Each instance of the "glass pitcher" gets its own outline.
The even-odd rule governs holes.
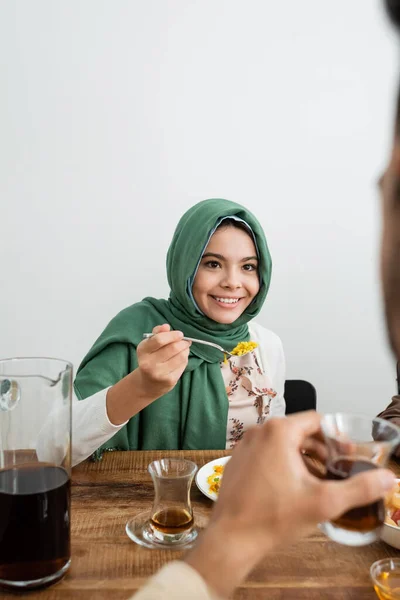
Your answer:
[[[49,358],[14,358],[0,361],[0,585],[9,589],[22,590],[45,586],[58,581],[68,570],[70,563],[70,487],[71,451],[72,365],[66,361]]]

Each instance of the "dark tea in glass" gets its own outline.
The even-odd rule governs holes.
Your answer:
[[[348,530],[364,532],[371,531],[382,526],[385,516],[384,500],[380,500],[376,502],[349,510],[337,519],[332,521],[335,525]],[[362,458],[358,459],[338,458],[331,464],[327,466],[326,476],[328,479],[339,480],[346,479],[356,474],[378,468],[375,464]]]
[[[392,451],[400,443],[400,428],[388,421],[377,418],[348,413],[335,413],[326,415],[321,419],[321,427],[325,442],[327,455],[326,464],[326,478],[332,480],[344,480],[370,470],[385,467]],[[369,544],[379,539],[385,515],[383,499],[372,503],[356,507],[346,512],[335,519],[321,523],[319,528],[331,539],[339,543],[352,546],[360,546]]]

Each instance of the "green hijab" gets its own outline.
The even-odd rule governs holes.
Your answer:
[[[113,385],[138,367],[136,349],[143,338],[143,333],[152,331],[154,326],[169,322],[172,329],[183,331],[185,335],[218,343],[227,350],[233,349],[238,343],[249,339],[247,323],[259,313],[267,295],[271,276],[271,259],[263,229],[252,213],[239,204],[223,199],[210,199],[198,203],[186,212],[179,221],[167,254],[167,271],[170,293],[168,300],[147,297],[143,300],[121,311],[108,325],[83,360],[78,369],[74,385],[77,398],[83,399],[106,387]],[[192,344],[187,368],[173,389],[130,419],[128,423],[97,451],[98,458],[104,450],[195,449],[224,449],[226,442],[228,400],[220,370],[221,351],[199,344]],[[222,219],[231,217],[243,221],[251,228],[259,257],[260,290],[254,300],[233,324],[220,324],[210,319],[198,310],[191,296],[191,286],[198,264],[212,234]]]

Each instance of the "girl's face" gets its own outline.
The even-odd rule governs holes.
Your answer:
[[[200,263],[193,285],[193,296],[200,310],[208,317],[219,323],[231,324],[245,311],[259,291],[258,262],[256,249],[251,236],[241,229],[231,226],[221,226],[212,236],[206,248]]]

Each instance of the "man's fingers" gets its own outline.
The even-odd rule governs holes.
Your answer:
[[[308,438],[303,442],[302,447],[302,451],[312,457],[317,459],[325,464],[328,457],[328,450],[326,445],[317,439],[313,436]]]
[[[305,411],[291,415],[286,417],[287,421],[291,428],[291,441],[295,441],[301,443],[308,437],[316,435],[320,432],[320,428],[321,416],[315,411],[311,410],[309,411]]]
[[[334,519],[338,517],[348,510],[360,506],[364,506],[383,498],[386,492],[393,488],[395,481],[395,476],[390,470],[378,468],[351,477],[344,481],[333,481],[321,483],[323,490],[323,496],[325,500],[320,501],[326,509],[325,519]]]
[[[304,454],[303,456],[303,460],[307,469],[311,474],[320,479],[325,479],[326,471],[325,467],[323,463],[317,459],[311,456]]]

